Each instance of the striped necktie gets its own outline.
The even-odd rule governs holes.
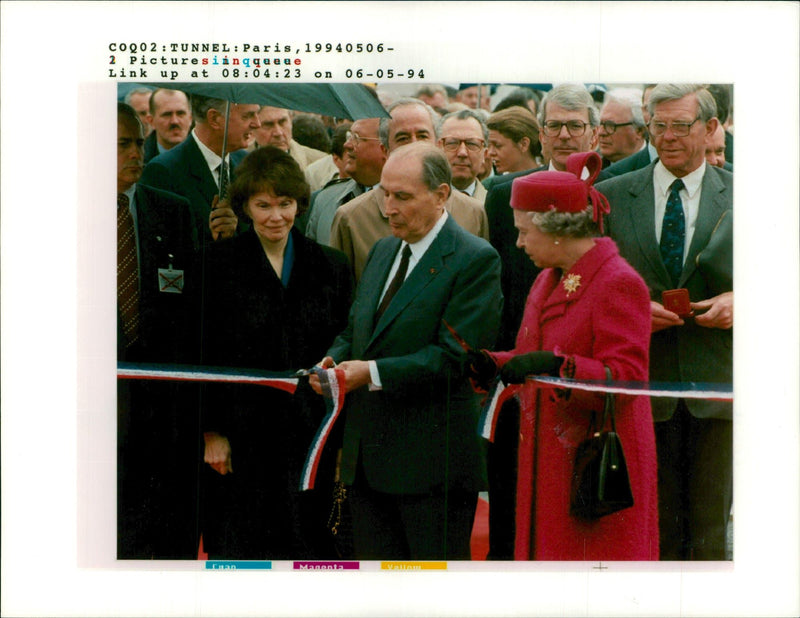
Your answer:
[[[663,220],[660,244],[662,259],[671,278],[673,287],[677,287],[682,272],[685,238],[685,221],[682,201],[679,192],[685,185],[681,179],[677,179],[671,184]]]
[[[118,249],[117,262],[118,313],[126,339],[126,348],[134,343],[138,337],[139,315],[139,270],[133,218],[129,208],[129,198],[124,194],[118,194],[118,207],[117,238]]]

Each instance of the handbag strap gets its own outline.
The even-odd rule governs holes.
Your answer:
[[[604,406],[603,419],[601,427],[601,431],[605,430],[607,419],[610,416],[611,430],[616,434],[615,417],[615,398],[614,393],[606,392],[605,397],[605,402]],[[608,366],[604,366],[607,381],[609,385],[613,378],[611,371]]]

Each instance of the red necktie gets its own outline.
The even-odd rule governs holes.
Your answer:
[[[138,262],[135,238],[134,222],[129,207],[129,198],[123,194],[118,194],[118,211],[117,234],[118,249],[117,264],[118,313],[122,323],[122,328],[127,340],[126,347],[135,342],[138,337],[139,309],[139,283]]]

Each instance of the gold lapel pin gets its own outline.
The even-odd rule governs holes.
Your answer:
[[[580,286],[581,275],[577,275],[571,273],[563,279],[562,283],[568,297],[572,292],[578,291],[577,290]]]

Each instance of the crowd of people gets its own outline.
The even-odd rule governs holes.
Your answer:
[[[326,410],[319,376],[302,377],[294,394],[253,384],[118,380],[118,559],[196,559],[200,542],[210,558],[225,559],[384,559],[467,560],[479,496],[489,497],[489,560],[726,560],[727,531],[732,505],[732,404],[683,396],[616,395],[616,430],[624,447],[634,501],[631,507],[591,520],[570,512],[575,455],[605,394],[535,382],[530,376],[683,385],[732,382],[732,118],[729,85],[659,84],[614,88],[565,83],[542,88],[506,88],[501,98],[487,85],[421,85],[413,97],[371,88],[386,117],[342,119],[149,87],[131,89],[118,104],[118,361],[199,365],[292,374],[299,369],[336,367],[346,386],[344,409],[324,447],[315,489],[300,491],[303,463]],[[478,433],[481,408],[498,379],[516,393],[501,405],[492,443]]]

